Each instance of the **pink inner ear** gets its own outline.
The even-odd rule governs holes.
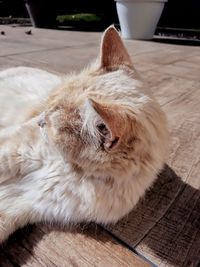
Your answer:
[[[101,124],[97,125],[97,128],[101,136],[102,136],[106,139],[104,139],[104,143],[103,144],[105,149],[110,149],[114,147],[118,142],[119,141],[119,137],[115,137],[114,140],[111,135],[112,134],[111,132],[104,123],[99,123]]]
[[[116,69],[120,67],[121,66],[125,66],[130,68],[133,69],[133,65],[131,60],[121,38],[116,30],[113,26],[110,26],[105,32],[102,40],[101,53],[101,65],[103,68],[110,69]]]
[[[97,128],[100,134],[106,138],[110,138],[109,139],[111,138],[111,134],[109,129],[108,128],[105,123],[104,124],[103,122],[99,124],[98,123]]]
[[[108,131],[110,140],[115,139],[116,136],[120,136],[123,131],[123,126],[122,128],[123,122],[122,124],[122,119],[118,111],[118,110],[117,106],[111,105],[101,104],[91,99],[90,98],[90,103],[101,119],[101,121],[99,121],[99,125],[102,124],[104,124]]]
[[[108,149],[112,147],[118,143],[118,141],[123,133],[124,130],[122,126],[123,123],[121,115],[119,113],[118,107],[110,104],[109,105],[103,104],[101,104],[91,99],[88,100],[90,104],[98,115],[100,119],[98,121],[96,125],[97,128],[100,134],[105,138],[104,141],[104,147]]]

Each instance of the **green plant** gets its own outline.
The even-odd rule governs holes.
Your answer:
[[[59,23],[70,22],[98,22],[102,20],[101,16],[96,14],[84,13],[78,13],[80,14],[75,14],[61,15],[57,16],[57,19],[56,19]]]

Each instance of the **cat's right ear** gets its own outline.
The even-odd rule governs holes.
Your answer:
[[[117,107],[109,105],[97,103],[97,102],[91,99],[88,99],[85,104],[84,113],[84,122],[83,129],[86,129],[89,134],[93,137],[93,140],[97,141],[97,144],[101,143],[105,150],[110,151],[118,147],[122,139],[125,129],[125,121],[123,118],[122,112],[120,113],[118,112]]]
[[[128,68],[133,70],[134,68],[132,62],[128,53],[119,34],[115,28],[114,26],[110,26],[104,33],[103,37],[102,38],[100,55],[101,65],[102,68],[107,70],[110,71],[118,69],[121,67],[128,67]]]

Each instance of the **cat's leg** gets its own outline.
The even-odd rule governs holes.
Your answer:
[[[0,185],[0,243],[1,243],[6,240],[9,236],[11,234],[17,230],[17,229],[22,227],[28,223],[33,222],[35,217],[33,213],[32,211],[31,213],[31,206],[28,199],[27,201],[22,194],[21,196],[19,191],[13,190],[13,188],[8,186],[3,188]]]

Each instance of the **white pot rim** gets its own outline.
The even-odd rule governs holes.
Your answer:
[[[115,0],[113,1],[120,2],[139,2],[137,3],[142,2],[166,2],[169,0]]]

